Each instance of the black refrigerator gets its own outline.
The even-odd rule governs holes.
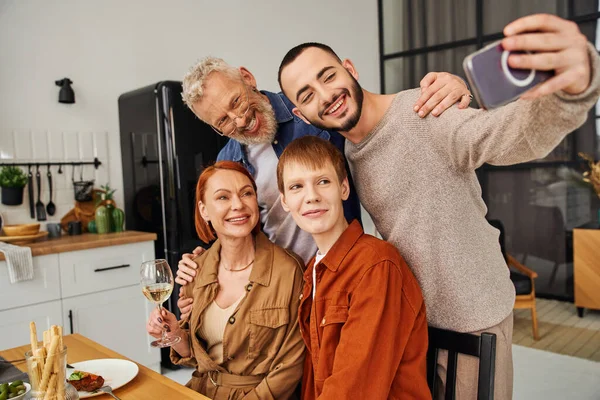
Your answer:
[[[194,223],[195,199],[195,188],[198,176],[206,166],[215,161],[218,153],[227,140],[220,136],[208,125],[199,120],[185,105],[181,97],[182,90],[181,81],[162,81],[155,84],[122,94],[118,100],[122,165],[124,189],[124,207],[127,229],[157,233],[158,238],[155,243],[155,255],[168,261],[175,275],[178,263],[183,253],[189,253],[198,245],[206,246],[197,236]],[[176,305],[179,289],[177,284],[170,299],[163,305],[179,316],[179,312]],[[162,349],[162,366],[173,368],[168,356],[168,349]]]

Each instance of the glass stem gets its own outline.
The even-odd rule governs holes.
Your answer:
[[[164,321],[163,319],[163,324],[161,325],[162,329],[162,333],[161,342],[165,342],[167,337],[166,330],[164,327]],[[161,318],[162,320],[162,303],[158,303],[157,308],[158,306],[159,315]]]

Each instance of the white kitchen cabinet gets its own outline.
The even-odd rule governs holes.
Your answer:
[[[10,284],[5,260],[0,262],[0,349],[6,349],[29,343],[29,323],[35,320],[40,341],[42,331],[53,325],[62,325],[64,334],[79,333],[143,365],[160,372],[160,351],[150,346],[152,339],[145,331],[147,319],[154,305],[146,300],[141,291],[139,270],[142,262],[154,259],[154,242],[147,240],[141,242],[101,247],[33,257],[34,280]]]
[[[61,300],[52,301],[40,304],[15,308],[0,312],[0,349],[6,349],[16,347],[30,343],[29,329],[29,325],[32,320],[36,323],[38,334],[38,340],[42,339],[40,332],[47,330],[53,325],[63,325],[61,306]]]
[[[160,354],[159,350],[150,346],[152,339],[146,332],[145,326],[152,306],[143,296],[140,284],[133,286],[63,299],[63,316],[65,332],[81,334],[133,360],[149,367],[158,367],[160,360]]]
[[[136,243],[63,253],[59,254],[62,294],[63,298],[139,284],[140,276],[140,266],[143,261],[154,259],[154,247],[153,242]]]
[[[33,267],[34,277],[32,280],[22,281],[11,284],[6,261],[0,261],[0,311],[35,304],[61,299],[60,286],[60,279],[58,261],[58,254],[52,254],[43,256],[33,257]]]

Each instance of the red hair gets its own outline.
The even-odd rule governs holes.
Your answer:
[[[203,219],[200,213],[198,205],[199,202],[204,202],[204,197],[208,181],[218,170],[231,170],[242,174],[249,179],[255,192],[257,192],[257,187],[253,178],[249,172],[244,166],[237,162],[229,161],[219,161],[208,167],[202,172],[198,179],[196,190],[195,226],[196,227],[196,231],[200,239],[207,244],[216,239],[215,233],[211,225]],[[253,229],[252,233],[255,234],[260,231],[260,220]]]

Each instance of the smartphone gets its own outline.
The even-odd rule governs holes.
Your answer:
[[[467,56],[463,62],[463,68],[475,98],[482,108],[489,109],[501,106],[515,100],[523,93],[554,75],[554,71],[546,71],[515,69],[508,66],[507,62],[510,52],[503,49],[501,41],[497,41]],[[516,55],[524,52],[515,52]]]

